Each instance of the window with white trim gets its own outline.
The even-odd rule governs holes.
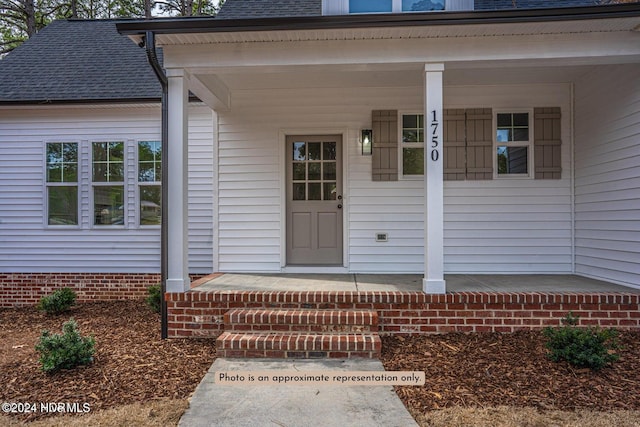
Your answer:
[[[62,225],[78,225],[78,143],[70,142],[52,142],[46,144],[46,181],[47,203],[47,224],[51,226]]]
[[[138,190],[139,225],[160,225],[161,221],[161,145],[159,141],[143,141],[138,143]]]
[[[497,177],[530,177],[532,167],[533,143],[532,126],[531,121],[533,115],[531,111],[513,111],[511,112],[497,112],[495,119],[496,128],[495,131],[495,165],[494,170]]]
[[[424,176],[424,114],[401,114],[401,153],[402,175],[406,177],[415,176]]]
[[[125,225],[125,190],[124,182],[125,176],[124,171],[125,167],[124,160],[124,142],[92,142],[92,171],[93,205],[94,225],[100,226],[105,225]]]

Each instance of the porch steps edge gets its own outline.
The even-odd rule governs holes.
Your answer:
[[[348,358],[356,357],[373,358],[379,357],[381,352],[381,341],[378,333],[358,334],[319,334],[295,333],[247,333],[225,332],[216,339],[216,348],[219,356],[227,358]]]

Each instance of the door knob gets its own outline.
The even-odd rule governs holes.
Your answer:
[[[338,209],[342,209],[342,204],[338,204],[337,207]]]
[[[342,200],[342,196],[340,195],[338,195],[337,198],[338,200]]]

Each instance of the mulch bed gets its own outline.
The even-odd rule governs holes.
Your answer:
[[[213,340],[160,340],[160,316],[154,313],[141,301],[119,301],[79,304],[66,314],[50,316],[38,311],[34,308],[0,309],[0,402],[32,403],[37,402],[90,403],[92,412],[125,404],[164,398],[179,399],[189,397],[203,377],[215,358],[215,344]],[[61,333],[62,324],[71,317],[77,320],[82,335],[93,335],[96,340],[96,351],[93,364],[85,367],[49,374],[42,372],[34,346],[45,328],[55,333]],[[40,412],[19,417],[24,420],[32,420],[46,416]]]
[[[214,340],[161,340],[159,336],[159,316],[151,311],[142,300],[80,304],[64,315],[49,316],[32,308],[0,309],[0,402],[37,402],[90,403],[92,412],[121,405],[158,399],[184,399],[191,395],[216,357]],[[585,369],[575,369],[564,363],[556,364],[545,357],[544,339],[540,332],[519,332],[512,334],[453,334],[410,337],[383,337],[382,359],[386,369],[407,371],[422,370],[426,372],[427,385],[419,387],[397,387],[398,394],[414,415],[441,408],[513,406],[571,410],[582,408],[607,411],[614,409],[640,409],[640,332],[621,332],[620,361],[598,372]],[[95,335],[96,343],[95,361],[89,366],[47,375],[41,371],[34,346],[44,328],[59,334],[63,323],[71,317],[75,318],[83,335]],[[36,413],[20,417],[25,421],[40,418],[47,414]]]
[[[491,407],[504,406],[533,407],[543,410],[558,409],[565,410],[586,409],[609,411],[615,409],[640,410],[640,332],[622,332],[618,339],[623,348],[619,350],[620,360],[611,366],[595,372],[589,369],[576,369],[565,363],[554,363],[546,357],[545,340],[541,332],[523,331],[510,334],[453,334],[410,337],[383,337],[382,361],[387,370],[426,371],[426,385],[418,387],[397,387],[397,393],[413,414],[455,406],[470,407]]]

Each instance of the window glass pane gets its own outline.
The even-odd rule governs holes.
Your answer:
[[[47,182],[77,182],[77,143],[47,143]]]
[[[403,148],[403,175],[423,175],[424,167],[424,148]]]
[[[122,163],[109,163],[109,170],[108,181],[113,182],[124,181],[124,164]]]
[[[423,11],[440,10],[444,10],[444,0],[402,0],[402,11]]]
[[[305,142],[294,142],[293,145],[293,160],[296,161],[304,161],[306,158],[306,146]]]
[[[528,174],[528,147],[509,147],[501,146],[497,148],[498,174]]]
[[[317,142],[309,142],[311,143],[307,143],[308,151],[308,160],[321,160],[321,150],[320,152],[321,143]]]
[[[94,225],[124,225],[124,186],[99,186],[94,188]]]
[[[419,142],[418,135],[418,133],[416,129],[403,129],[403,142],[406,143]]]
[[[293,183],[293,200],[306,200],[306,188],[305,190],[306,184],[304,183]]]
[[[516,113],[518,114],[513,114],[513,125],[516,127],[527,127],[529,126],[528,119],[528,113]]]
[[[308,179],[311,180],[320,180],[321,178],[321,163],[318,162],[308,163]]]
[[[323,164],[323,179],[326,180],[336,180],[336,163],[334,162],[327,162]]]
[[[323,160],[335,160],[336,158],[336,143],[334,142],[324,142],[323,145]]]
[[[510,129],[498,129],[497,132],[497,141],[500,142],[507,142],[511,140],[510,135],[512,134],[511,133]]]
[[[308,186],[308,199],[306,200],[322,200],[321,193],[321,184],[319,183],[309,183]]]
[[[141,182],[159,182],[161,179],[161,143],[158,141],[147,141],[138,143],[138,159],[139,163],[138,174],[138,180]]]
[[[336,183],[334,182],[325,182],[323,185],[323,200],[336,200],[337,198],[336,189],[337,191]]]
[[[500,127],[511,127],[512,125],[512,119],[511,114],[497,114],[497,126]]]
[[[93,142],[92,147],[92,180],[95,182],[116,182],[124,180],[124,142]]]
[[[293,166],[293,180],[305,180],[306,178],[306,164],[304,163],[294,163]]]
[[[78,225],[78,192],[76,186],[53,186],[48,188],[48,225]]]
[[[529,135],[528,128],[515,128],[513,131],[513,141],[528,141],[529,139]]]
[[[140,187],[140,225],[160,225],[161,221],[161,187],[157,185],[144,185]]]
[[[349,0],[349,13],[359,13],[382,12],[392,12],[392,0]]]
[[[414,128],[414,129],[418,127],[418,124],[417,115],[403,115],[403,128]]]

